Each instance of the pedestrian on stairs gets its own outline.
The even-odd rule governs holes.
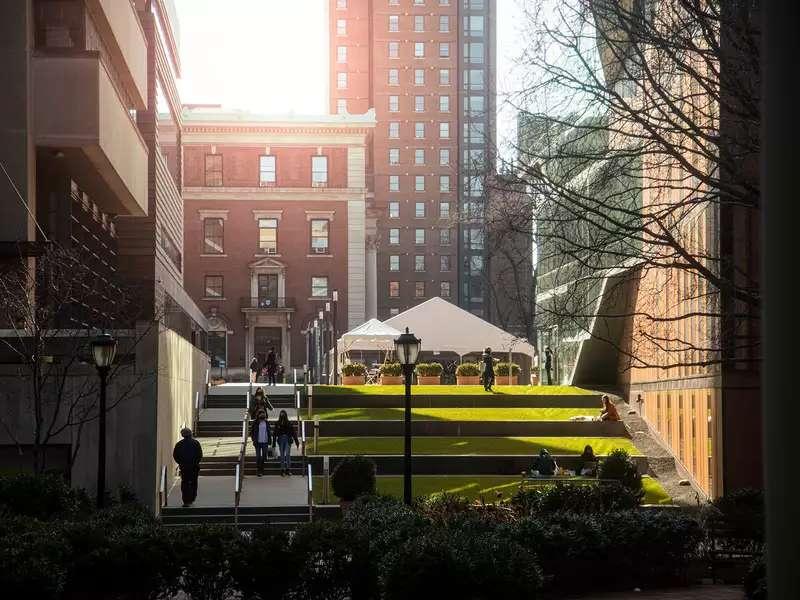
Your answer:
[[[200,443],[194,438],[191,429],[187,428],[182,428],[181,433],[182,439],[174,446],[173,457],[180,469],[183,506],[187,507],[194,503],[197,496],[200,463],[203,455]]]
[[[258,357],[254,355],[249,366],[250,370],[250,383],[256,383],[257,379],[260,369],[260,365]]]
[[[281,476],[291,476],[291,441],[293,440],[297,448],[299,448],[299,441],[293,424],[289,420],[286,410],[281,410],[277,421],[274,428],[274,434],[272,439],[273,449],[277,443],[280,452],[281,470]]]
[[[267,384],[270,385],[276,385],[277,359],[274,347],[271,347],[266,359],[264,366],[267,372],[268,379]]]
[[[262,477],[264,472],[264,466],[271,440],[271,433],[269,424],[267,421],[266,412],[262,410],[258,412],[257,417],[251,424],[250,435],[255,447],[257,462],[257,473],[258,477]]]

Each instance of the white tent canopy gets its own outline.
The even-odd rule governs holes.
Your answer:
[[[352,330],[343,334],[337,342],[338,350],[340,354],[351,350],[356,350],[367,351],[371,350],[388,351],[394,349],[394,340],[400,335],[400,331],[376,319],[371,319]]]
[[[495,353],[515,352],[528,355],[535,360],[536,350],[527,340],[515,336],[471,313],[439,297],[435,297],[416,306],[385,321],[382,325],[402,331],[407,327],[413,333],[422,340],[422,351],[447,351],[454,352],[461,356],[474,352],[481,352],[488,346]]]

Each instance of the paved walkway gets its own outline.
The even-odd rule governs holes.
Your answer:
[[[277,476],[265,476],[260,478],[256,477],[247,477],[244,481],[239,506],[254,507],[283,506],[298,506],[307,504],[307,479],[302,476],[281,477]],[[201,476],[198,482],[198,496],[193,506],[197,508],[218,507],[232,507],[234,503],[234,477],[215,476],[211,477]],[[180,479],[176,478],[175,483],[170,491],[168,499],[170,507],[182,507],[182,502],[180,490]]]
[[[245,414],[244,406],[241,408],[209,408],[201,409],[199,417],[199,421],[234,422],[241,422]],[[288,418],[293,421],[297,419],[297,409],[293,408],[281,409],[277,409],[268,412],[268,418],[271,422],[276,419],[281,410],[286,410]]]
[[[210,395],[233,395],[240,394],[244,395],[250,388],[250,383],[226,383],[221,385],[213,386],[210,389]],[[251,385],[254,392],[257,387],[261,387],[267,395],[291,396],[294,392],[294,386],[291,384],[280,384],[272,386],[260,382]]]
[[[675,588],[667,590],[647,590],[590,595],[576,596],[574,600],[744,600],[744,590],[739,586],[708,585],[685,588]]]

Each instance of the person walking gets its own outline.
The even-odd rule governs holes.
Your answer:
[[[545,361],[544,365],[547,379],[547,385],[552,385],[552,373],[551,375],[552,367],[552,351],[548,345],[545,349]]]
[[[258,357],[255,354],[252,359],[249,367],[250,371],[250,383],[256,383],[257,381],[258,374],[260,370],[260,365]]]
[[[181,492],[184,507],[191,506],[196,499],[198,491],[198,484],[200,463],[203,456],[201,444],[193,437],[192,429],[186,428],[182,428],[181,433],[182,438],[175,446],[173,452],[173,458],[178,465],[180,470],[181,480]]]
[[[276,385],[277,358],[276,356],[274,347],[272,347],[268,354],[264,365],[266,369],[268,378],[267,385]]]
[[[299,448],[299,441],[293,424],[289,420],[286,410],[281,410],[277,421],[274,428],[273,441],[273,448],[278,445],[280,454],[281,476],[291,476],[291,441],[293,440],[297,448]]]
[[[482,377],[485,391],[490,391],[491,393],[495,377],[494,370],[494,361],[491,348],[487,347],[482,355],[483,369]]]
[[[257,476],[262,478],[264,471],[264,465],[272,439],[270,428],[265,411],[262,410],[258,412],[256,420],[251,422],[250,436],[255,448],[257,463]]]
[[[251,420],[257,419],[258,413],[262,411],[267,412],[269,411],[271,406],[268,401],[261,387],[258,387],[253,395],[250,410],[250,416]]]

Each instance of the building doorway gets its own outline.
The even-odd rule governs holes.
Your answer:
[[[279,292],[278,287],[278,274],[258,274],[258,308],[276,308],[278,305]]]
[[[266,356],[271,348],[274,348],[279,363],[281,362],[282,344],[282,332],[281,328],[271,327],[254,327],[254,353],[262,362],[266,360]]]

